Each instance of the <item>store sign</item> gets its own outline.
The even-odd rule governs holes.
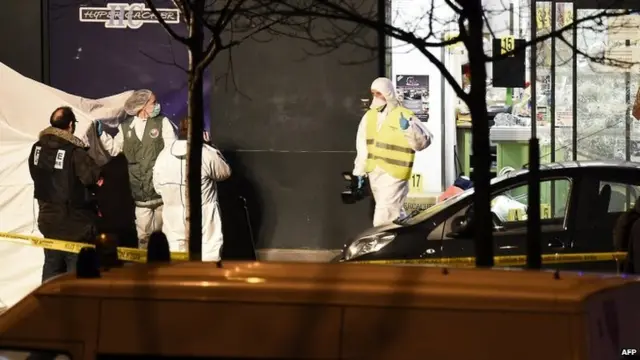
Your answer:
[[[492,56],[497,59],[493,61],[493,87],[500,88],[500,87],[509,88],[525,88],[525,75],[526,77],[525,66],[526,58],[524,48],[527,42],[523,39],[517,39],[509,36],[499,39],[493,39],[492,48]],[[500,57],[509,52],[510,56]]]
[[[550,6],[541,6],[536,9],[536,25],[538,32],[545,32],[551,30],[551,10]]]
[[[502,38],[501,39],[501,55],[503,55],[514,51],[515,49],[515,40],[514,36],[509,35],[511,36],[506,36]],[[512,53],[507,56],[512,57],[515,55]]]
[[[429,117],[429,75],[396,75],[396,82],[395,84],[397,93],[403,104],[403,106],[412,111],[419,120],[424,121],[428,121]]]
[[[129,28],[132,29],[137,29],[146,23],[160,23],[151,9],[145,7],[144,3],[109,3],[104,7],[79,7],[79,18],[80,22],[95,22],[104,23],[106,28],[123,29]],[[156,8],[165,23],[170,24],[178,24],[180,21],[180,13],[178,9],[162,8]]]

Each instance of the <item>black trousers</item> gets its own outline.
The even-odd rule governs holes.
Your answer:
[[[44,249],[44,253],[45,257],[44,261],[42,279],[43,282],[55,276],[76,270],[76,266],[78,254],[54,250]]]
[[[89,206],[81,208],[71,207],[66,204],[56,204],[39,201],[38,227],[40,231],[45,238],[80,242],[92,244],[95,243],[96,231],[95,225],[97,217],[93,208]],[[76,270],[77,254],[54,250],[44,249],[45,258],[43,268],[42,280],[45,281],[55,276]]]

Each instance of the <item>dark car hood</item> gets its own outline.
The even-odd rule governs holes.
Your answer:
[[[403,227],[402,225],[394,224],[392,224],[394,223],[386,225],[380,226],[370,228],[360,233],[352,239],[349,243],[352,243],[354,240],[359,239],[363,237],[369,236],[382,232],[397,229]]]

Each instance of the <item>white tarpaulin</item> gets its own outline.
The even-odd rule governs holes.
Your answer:
[[[83,138],[93,119],[112,120],[121,115],[123,105],[131,91],[96,100],[83,98],[60,91],[25,77],[0,62],[0,232],[6,232],[26,235],[41,236],[37,228],[37,203],[33,198],[33,183],[29,173],[27,161],[32,146],[37,140],[39,132],[49,125],[49,118],[54,109],[60,106],[68,106],[73,108],[78,122],[75,136]],[[0,305],[12,306],[40,284],[43,260],[43,249],[6,242],[0,239]]]

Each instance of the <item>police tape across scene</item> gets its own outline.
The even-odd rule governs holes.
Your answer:
[[[82,248],[87,247],[96,247],[93,244],[67,241],[56,239],[51,239],[10,233],[0,232],[0,241],[7,241],[15,243],[47,249],[75,253],[79,253]],[[117,247],[117,255],[119,260],[143,263],[147,263],[147,250],[123,247]],[[189,254],[185,252],[171,252],[171,260],[185,261],[189,259]]]
[[[542,260],[543,264],[553,264],[574,263],[591,262],[614,261],[622,261],[627,257],[627,252],[602,252],[600,253],[585,253],[563,254],[542,254]],[[350,263],[375,264],[425,264],[444,265],[460,267],[475,267],[475,257],[453,257],[451,258],[408,259],[387,260],[354,261]],[[494,256],[494,262],[495,266],[520,266],[526,264],[526,256],[522,255],[510,255],[506,256]]]
[[[0,241],[6,241],[53,250],[77,253],[84,247],[96,247],[92,244],[75,242],[9,233],[0,232]],[[542,264],[554,264],[611,261],[622,261],[627,257],[627,252],[602,252],[596,253],[554,254],[542,254]],[[355,261],[351,263],[381,264],[425,264],[444,265],[462,267],[475,267],[475,257],[451,257],[449,258],[409,259],[386,260]],[[142,249],[117,247],[118,260],[146,263],[147,259],[147,251]],[[494,266],[518,266],[526,264],[526,256],[520,255],[494,256]],[[185,252],[171,252],[171,260],[185,261],[189,259],[189,254]]]

